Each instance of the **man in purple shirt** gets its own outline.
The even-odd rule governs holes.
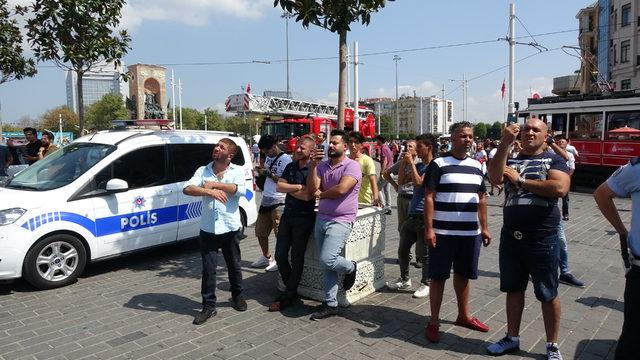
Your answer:
[[[378,144],[380,150],[379,155],[380,153],[379,159],[381,164],[380,171],[380,176],[377,178],[379,179],[378,188],[384,195],[384,204],[385,212],[387,215],[391,215],[390,190],[391,186],[389,182],[384,179],[383,174],[387,169],[391,168],[394,163],[393,153],[389,147],[384,136],[378,135],[376,138],[377,146]]]
[[[362,175],[359,163],[344,156],[347,147],[348,135],[343,131],[334,129],[331,133],[327,161],[322,161],[323,153],[317,153],[312,159],[307,180],[307,190],[319,199],[318,213],[314,230],[314,237],[315,243],[320,253],[320,261],[325,268],[324,281],[325,300],[318,310],[311,315],[311,320],[317,320],[338,314],[337,294],[338,290],[338,273],[344,273],[343,286],[344,291],[349,290],[355,282],[357,262],[347,260],[340,255],[355,222],[358,209],[358,196]]]

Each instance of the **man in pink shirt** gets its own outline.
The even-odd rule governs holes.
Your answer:
[[[384,195],[384,205],[386,215],[391,215],[390,190],[391,186],[389,182],[383,177],[383,173],[390,168],[391,168],[394,163],[394,157],[392,151],[388,145],[385,136],[379,135],[375,137],[380,150],[379,157],[380,163],[381,163],[379,180],[378,187],[379,191]]]
[[[347,147],[348,135],[344,131],[334,130],[331,134],[329,145],[327,161],[321,161],[324,154],[318,153],[312,159],[307,180],[307,189],[319,199],[318,212],[314,230],[314,237],[315,243],[320,252],[320,261],[325,268],[324,281],[325,300],[318,310],[311,315],[311,320],[318,320],[338,314],[337,294],[338,290],[338,273],[344,273],[343,287],[345,291],[350,289],[355,282],[357,262],[347,260],[340,255],[355,222],[358,209],[358,196],[362,175],[359,163],[344,156]]]

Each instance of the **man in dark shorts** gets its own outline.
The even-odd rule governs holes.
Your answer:
[[[429,268],[431,317],[426,328],[426,338],[431,342],[440,342],[439,315],[445,283],[450,276],[452,265],[454,272],[453,282],[458,305],[457,325],[486,333],[490,329],[476,318],[472,317],[469,308],[470,279],[478,279],[478,261],[481,245],[488,246],[491,240],[487,220],[487,203],[482,166],[477,160],[467,156],[473,142],[473,125],[468,122],[454,123],[451,137],[452,149],[441,157],[435,159],[431,162],[427,171],[424,212],[425,239],[429,245]]]
[[[505,183],[505,200],[503,210],[504,219],[499,250],[500,274],[500,290],[506,292],[507,336],[488,347],[487,351],[492,355],[500,355],[519,350],[519,337],[520,325],[525,302],[525,293],[530,276],[536,297],[541,303],[545,327],[547,359],[562,360],[558,345],[561,309],[557,291],[558,285],[558,264],[559,248],[557,228],[561,218],[557,199],[564,197],[569,189],[569,170],[564,159],[558,155],[544,150],[548,129],[546,124],[537,118],[530,118],[520,130],[520,124],[513,124],[506,127],[496,154],[489,166],[489,179],[494,184]],[[521,138],[522,150],[517,157],[508,159],[510,145],[514,142],[519,132]]]

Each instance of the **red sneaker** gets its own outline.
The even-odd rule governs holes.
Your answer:
[[[472,330],[483,332],[487,332],[490,330],[488,326],[481,322],[476,318],[472,318],[468,320],[463,320],[459,318],[458,318],[455,323],[456,325],[471,329]]]
[[[433,343],[438,343],[440,340],[439,326],[434,325],[430,323],[429,322],[425,330],[425,335],[427,340]]]

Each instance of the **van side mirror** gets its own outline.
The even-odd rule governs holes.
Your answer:
[[[112,193],[128,191],[128,184],[125,180],[115,178],[108,181],[106,185],[106,191]]]

